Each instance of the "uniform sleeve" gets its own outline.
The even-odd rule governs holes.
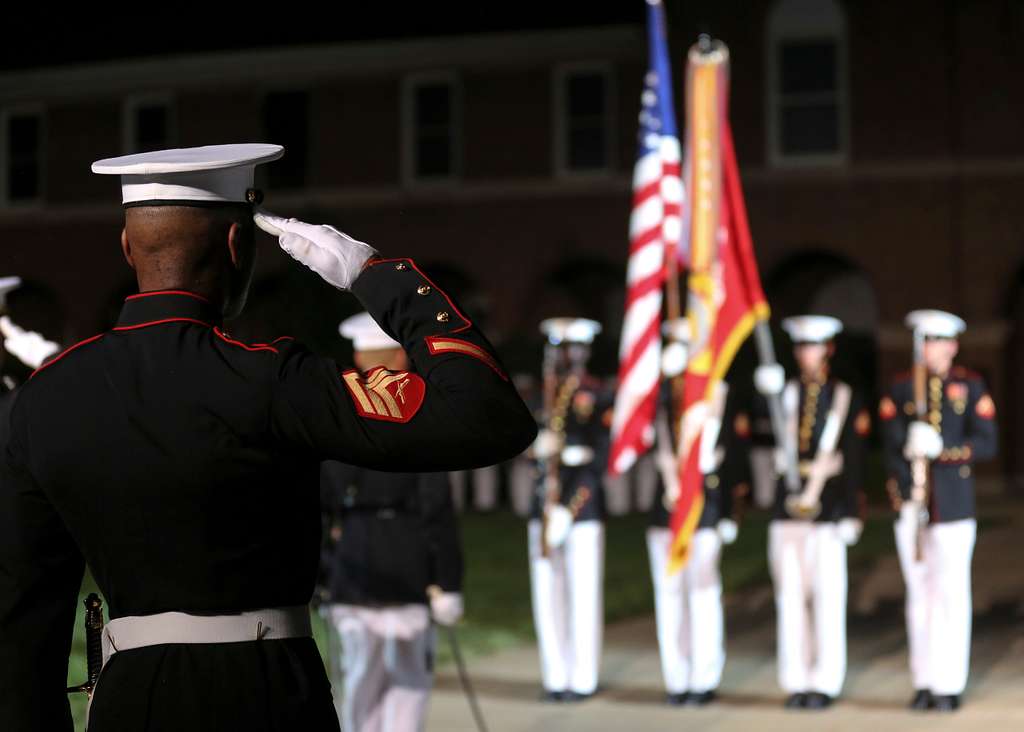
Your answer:
[[[979,378],[971,381],[969,388],[970,400],[966,408],[965,441],[959,455],[966,461],[986,461],[995,458],[998,448],[998,434],[995,405],[984,381]],[[949,453],[948,446],[944,450],[944,455]]]
[[[421,474],[419,482],[419,496],[427,542],[431,552],[432,582],[447,592],[461,592],[464,569],[460,534],[451,495],[451,487],[447,473],[443,472]]]
[[[0,717],[3,729],[12,732],[50,730],[71,732],[73,728],[66,687],[77,600],[84,572],[84,561],[60,518],[43,493],[23,468],[17,450],[5,426],[2,441],[3,458],[0,462]],[[6,408],[1,419],[7,424]]]
[[[911,480],[910,465],[904,457],[903,452],[907,437],[909,419],[903,410],[901,397],[898,387],[894,386],[880,401],[878,411],[878,420],[881,433],[885,466],[890,483],[894,480],[901,500],[908,500],[909,496]],[[893,493],[890,497],[895,505],[897,496]]]
[[[721,518],[738,519],[743,513],[744,503],[749,495],[752,477],[749,457],[752,431],[749,410],[733,408],[726,414],[726,423],[723,427],[722,444],[726,450],[721,470],[722,486],[722,495]]]
[[[842,475],[844,490],[843,507],[842,516],[852,518],[862,518],[863,499],[866,452],[866,443],[871,427],[871,416],[861,396],[855,390],[851,400],[847,418],[841,438],[841,449],[844,457]]]
[[[393,372],[378,368],[366,373],[340,370],[332,360],[317,357],[290,341],[276,355],[270,418],[272,435],[287,445],[326,458],[386,471],[418,472],[463,469],[492,465],[522,452],[535,437],[537,426],[485,337],[443,291],[439,290],[409,259],[379,261],[366,269],[351,289],[383,329],[404,347],[413,366],[409,371]]]

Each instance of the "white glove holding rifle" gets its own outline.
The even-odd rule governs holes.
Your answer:
[[[296,260],[315,272],[328,283],[339,289],[346,290],[350,288],[370,259],[379,255],[376,249],[362,242],[358,241],[328,225],[312,225],[293,218],[286,219],[260,209],[254,213],[254,220],[257,226],[268,233],[279,238],[280,247]]]
[[[847,517],[839,520],[837,526],[837,531],[840,539],[848,546],[854,546],[859,540],[863,530],[863,522],[859,519]]]
[[[463,617],[464,613],[463,597],[461,593],[445,591],[437,585],[430,585],[427,589],[432,619],[439,625],[448,627],[453,626]]]
[[[943,447],[942,437],[937,429],[931,424],[921,421],[914,421],[909,426],[906,444],[904,448],[904,456],[910,461],[921,458],[933,460],[941,454]]]
[[[782,366],[777,363],[770,363],[757,366],[754,372],[754,383],[756,391],[763,396],[773,396],[781,393],[785,386],[785,372]]]
[[[545,542],[550,549],[556,549],[562,546],[566,541],[574,523],[574,516],[569,508],[561,504],[553,504],[545,508],[546,516]]]

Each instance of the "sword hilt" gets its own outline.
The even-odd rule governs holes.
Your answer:
[[[87,667],[87,682],[67,689],[68,693],[84,692],[91,697],[94,688],[98,680],[103,664],[102,641],[102,633],[104,624],[102,599],[95,593],[90,593],[83,602],[86,611],[85,616]]]

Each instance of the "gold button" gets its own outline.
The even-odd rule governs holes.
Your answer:
[[[436,314],[436,319],[438,322],[445,323],[449,321],[450,317],[448,311],[441,311]]]
[[[407,264],[404,262],[400,262],[395,265],[395,269],[399,271],[403,271],[407,269]]]
[[[431,287],[427,285],[422,285],[416,289],[419,295],[428,295],[431,291]]]
[[[933,376],[929,381],[929,386],[934,390],[940,390],[942,385],[941,378]]]
[[[718,476],[713,474],[707,476],[706,481],[706,487],[713,490],[718,488],[720,483]]]
[[[904,412],[909,416],[915,415],[916,410],[916,405],[912,402],[906,402],[904,405]]]
[[[959,476],[966,479],[966,478],[970,477],[971,473],[971,469],[968,465],[963,465],[959,470]]]

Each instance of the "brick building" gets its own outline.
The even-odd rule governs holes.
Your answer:
[[[537,319],[564,311],[600,318],[608,327],[597,357],[599,368],[612,371],[621,310],[636,117],[647,53],[641,11],[632,24],[240,49],[23,69],[0,73],[0,274],[21,274],[29,284],[10,305],[29,323],[68,343],[106,327],[132,280],[117,247],[121,216],[116,182],[88,172],[92,159],[138,150],[237,141],[274,141],[287,145],[287,157],[265,171],[268,209],[314,221],[328,221],[390,253],[415,255],[487,317],[512,369],[529,370],[538,363]],[[1005,444],[1001,468],[1024,476],[1024,389],[1016,380],[1024,362],[1024,144],[1024,8],[1009,0],[883,2],[879,0],[754,0],[741,3],[668,3],[672,47],[679,62],[699,29],[708,29],[730,45],[733,123],[759,264],[776,316],[814,308],[841,316],[847,324],[844,366],[875,390],[888,374],[909,365],[909,339],[900,321],[907,310],[928,306],[957,311],[969,321],[962,359],[987,375],[1001,409]],[[255,339],[285,329],[328,350],[340,348],[333,327],[355,305],[317,285],[264,238],[250,313],[232,329]]]

